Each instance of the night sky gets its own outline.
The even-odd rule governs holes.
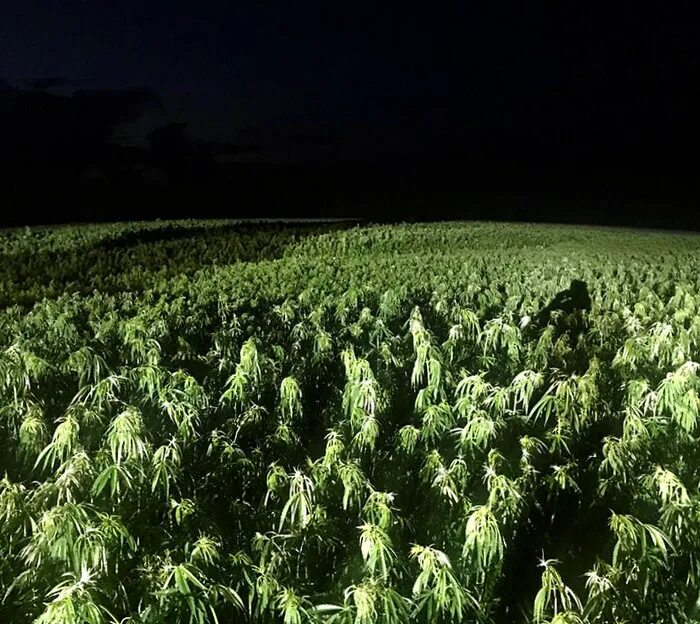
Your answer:
[[[426,3],[415,8],[360,2],[311,3],[103,2],[5,2],[0,5],[0,122],[5,148],[1,155],[7,206],[46,206],[47,189],[69,207],[49,221],[86,216],[103,219],[161,216],[189,216],[247,216],[263,212],[296,216],[393,213],[413,218],[465,216],[587,221],[605,218],[632,223],[638,210],[653,217],[665,205],[683,226],[700,196],[696,180],[700,131],[700,29],[692,16],[669,5],[620,4],[597,11],[573,2]]]

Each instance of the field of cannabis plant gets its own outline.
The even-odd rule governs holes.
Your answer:
[[[223,222],[168,222],[8,231],[0,236],[0,622],[10,624],[382,623],[680,624],[696,622],[700,584],[700,236],[581,228],[480,223],[386,226],[244,226]]]

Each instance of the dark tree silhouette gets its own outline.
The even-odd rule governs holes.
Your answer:
[[[75,91],[72,96],[56,95],[43,90],[4,88],[0,84],[0,128],[3,138],[0,160],[3,164],[3,170],[27,176],[36,183],[41,183],[41,176],[64,176],[71,172],[80,172],[88,165],[100,161],[111,138],[114,127],[118,124],[136,120],[148,107],[161,107],[159,96],[145,89],[131,89],[110,91],[86,90]]]

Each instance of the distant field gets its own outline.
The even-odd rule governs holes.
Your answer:
[[[0,234],[0,550],[0,622],[50,624],[120,622],[126,624],[232,622],[277,623],[618,623],[694,622],[700,587],[700,377],[700,236],[685,233],[487,222],[362,226],[350,222],[246,223],[231,221],[176,221],[13,229]]]

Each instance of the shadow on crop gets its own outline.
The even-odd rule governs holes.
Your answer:
[[[589,328],[588,314],[591,309],[591,299],[586,281],[573,279],[569,287],[557,293],[548,304],[541,309],[523,328],[523,335],[526,340],[535,340],[540,338],[547,327],[553,327],[553,341],[566,336],[570,345],[574,347],[579,343],[579,339],[588,332]]]

